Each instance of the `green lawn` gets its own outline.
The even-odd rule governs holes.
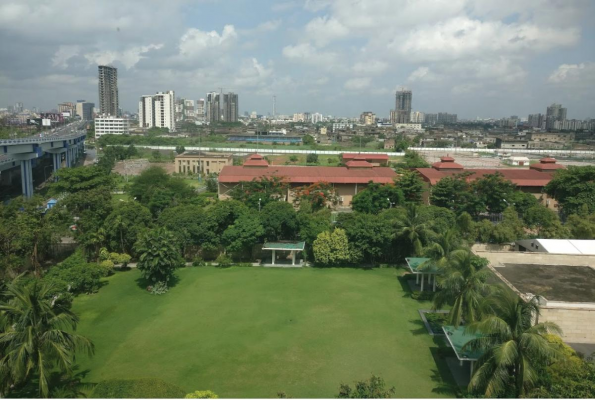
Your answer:
[[[93,359],[79,359],[82,368],[91,370],[85,381],[94,382],[110,378],[159,377],[188,391],[211,389],[222,397],[274,397],[282,390],[292,397],[335,397],[340,383],[369,378],[373,373],[383,377],[388,385],[397,387],[396,397],[452,397],[450,377],[444,373],[444,366],[435,355],[439,347],[423,327],[417,310],[430,304],[412,300],[402,287],[397,277],[402,271],[391,269],[364,270],[352,269],[227,268],[200,267],[178,270],[179,283],[163,296],[153,296],[137,283],[140,274],[136,270],[116,273],[98,294],[77,297],[72,310],[81,317],[78,332],[92,339],[97,349]],[[448,382],[443,382],[441,376],[448,376]]]

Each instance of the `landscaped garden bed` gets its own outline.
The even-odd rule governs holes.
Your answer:
[[[447,319],[449,311],[445,310],[434,310],[436,311],[428,310],[419,310],[420,315],[430,335],[444,335],[442,328],[445,325],[447,325]]]

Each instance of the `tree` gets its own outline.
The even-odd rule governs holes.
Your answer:
[[[242,181],[231,190],[229,194],[235,200],[237,200],[254,209],[258,209],[263,207],[271,201],[278,201],[286,196],[288,184],[283,177],[274,176],[272,177],[264,177],[250,181]]]
[[[450,255],[449,260],[443,270],[442,274],[437,277],[438,286],[441,290],[434,295],[434,308],[439,309],[448,304],[452,306],[448,316],[448,324],[458,327],[464,321],[468,323],[478,320],[481,314],[480,305],[484,298],[491,293],[491,286],[486,282],[491,272],[486,268],[488,260],[475,256],[469,249],[454,250]]]
[[[397,222],[398,226],[398,236],[405,238],[411,245],[413,249],[413,256],[421,256],[423,251],[423,246],[422,241],[427,234],[428,228],[427,223],[423,222],[422,218],[419,212],[419,206],[409,205],[407,208],[407,213],[402,219]]]
[[[298,226],[297,222],[296,213],[293,206],[291,204],[284,202],[270,202],[262,209],[261,218],[263,227],[265,231],[266,239],[272,241],[294,239],[296,235]]]
[[[474,195],[470,187],[468,180],[470,173],[467,172],[444,178],[440,180],[437,184],[432,187],[430,199],[431,204],[440,207],[446,208],[452,210],[457,214],[464,212],[468,212],[471,216],[476,216],[481,212],[485,210],[485,205],[479,197]]]
[[[50,373],[56,369],[63,373],[71,374],[76,352],[84,352],[91,356],[95,348],[90,340],[75,333],[78,317],[58,302],[52,302],[47,294],[51,290],[51,286],[37,280],[29,285],[22,285],[17,280],[7,285],[8,300],[0,302],[0,339],[1,347],[0,371],[8,371],[2,386],[12,383],[18,384],[37,379],[39,383],[39,395],[47,398],[50,391],[48,380]]]
[[[417,203],[422,203],[422,195],[424,191],[424,185],[423,181],[418,173],[414,171],[401,169],[401,170],[397,171],[399,175],[398,179],[395,182],[395,186],[402,191],[406,202]]]
[[[318,155],[313,153],[307,155],[307,159],[306,160],[308,164],[318,164]]]
[[[582,206],[585,204],[589,213],[595,213],[595,166],[587,166],[581,167],[573,166],[569,166],[568,169],[560,169],[556,171],[552,180],[548,183],[544,189],[546,193],[556,199],[562,211],[567,215],[578,214]]]
[[[579,211],[579,214],[574,214],[569,217],[567,221],[566,225],[570,230],[572,237],[576,239],[595,239],[595,213],[589,214],[587,205],[583,205]]]
[[[297,187],[293,189],[294,193],[294,204],[301,208],[305,203],[314,211],[320,210],[330,205],[335,205],[338,203],[339,199],[333,186],[326,182],[317,182],[307,186]]]
[[[355,388],[351,388],[349,385],[343,384],[340,385],[340,391],[337,397],[340,398],[393,398],[395,394],[395,388],[386,389],[384,380],[381,378],[373,375],[370,379],[363,381],[356,382]]]
[[[379,213],[381,210],[404,204],[405,200],[402,190],[398,188],[395,184],[378,184],[370,181],[365,189],[357,193],[352,200],[352,207],[354,211],[375,214]]]
[[[326,231],[319,234],[313,244],[313,251],[315,262],[324,265],[334,265],[349,261],[350,257],[349,242],[345,230],[338,228],[330,232],[331,231]]]
[[[316,143],[314,137],[310,135],[307,134],[302,137],[302,141],[304,145],[313,145]]]
[[[512,205],[512,196],[516,189],[516,186],[504,177],[501,173],[497,172],[493,174],[487,174],[471,183],[470,190],[478,197],[490,213],[501,213],[510,205]]]
[[[260,241],[265,234],[265,232],[258,214],[247,214],[242,215],[231,225],[223,232],[222,240],[225,245],[227,250],[238,255],[241,258],[244,253],[249,252],[254,245]]]
[[[561,333],[560,328],[553,322],[533,323],[540,313],[538,303],[535,298],[529,301],[523,300],[514,293],[503,288],[491,296],[488,314],[479,321],[471,324],[468,328],[469,333],[478,333],[482,336],[467,343],[463,349],[481,350],[485,352],[478,361],[478,366],[469,385],[470,390],[488,397],[499,396],[511,397],[510,394],[519,397],[526,395],[539,377],[536,372],[539,366],[548,364],[560,356],[554,345],[547,340],[546,335],[552,333],[557,334]]]
[[[297,162],[298,161],[298,157],[296,155],[292,155],[289,157],[289,161],[293,163]]]
[[[177,154],[181,154],[185,152],[185,147],[181,145],[180,146],[176,146],[175,150]]]
[[[388,256],[394,234],[390,221],[379,215],[367,214],[356,212],[351,213],[340,213],[336,224],[345,230],[349,239],[352,261],[357,261],[360,259],[373,263],[382,258]]]
[[[218,179],[216,174],[212,173],[208,175],[208,176],[205,180],[207,192],[216,193],[218,192]]]
[[[129,192],[130,196],[142,204],[149,207],[155,216],[165,208],[171,204],[178,204],[182,201],[191,198],[195,193],[193,189],[181,178],[172,178],[163,168],[154,166],[149,168],[144,171],[135,179],[130,188]]]
[[[112,177],[101,168],[97,166],[83,166],[85,167],[67,168],[59,169],[56,173],[56,177],[58,180],[50,184],[50,193],[54,195],[65,193],[75,193],[83,191],[87,191],[103,187],[111,188],[113,185]]]
[[[140,234],[151,226],[152,220],[150,211],[145,207],[134,201],[119,203],[107,217],[103,225],[109,249],[113,251],[118,250],[124,253],[131,254],[134,246]]]
[[[410,150],[405,150],[405,155],[402,162],[396,164],[396,167],[405,169],[410,168],[429,168],[430,166],[417,152]]]
[[[557,214],[553,211],[541,205],[535,205],[527,210],[523,217],[524,220],[528,227],[536,230],[537,234],[540,238],[557,238],[568,237],[569,232],[567,230],[561,223]]]
[[[173,234],[164,228],[157,228],[146,233],[140,236],[139,241],[135,244],[135,249],[139,256],[137,267],[141,273],[143,278],[153,283],[162,283],[166,285],[170,281],[174,274],[175,270],[183,265],[183,260]]]
[[[201,245],[210,244],[215,245],[219,243],[216,224],[212,215],[205,212],[201,207],[193,205],[181,205],[174,207],[170,207],[164,210],[159,216],[157,223],[161,226],[166,228],[176,236],[177,242],[182,250],[182,254],[186,255],[186,249],[192,245]]]

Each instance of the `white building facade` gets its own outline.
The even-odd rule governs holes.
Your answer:
[[[129,120],[125,118],[120,118],[112,116],[104,116],[95,117],[95,137],[99,138],[104,135],[108,134],[119,135],[129,134]]]
[[[161,128],[168,128],[170,132],[176,132],[175,115],[175,95],[174,91],[169,91],[167,92],[159,92],[154,95],[150,95],[142,96],[139,105],[139,126],[145,128],[150,128],[154,127]]]

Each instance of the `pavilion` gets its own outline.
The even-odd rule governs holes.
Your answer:
[[[424,278],[427,273],[428,277],[428,284],[431,283],[433,284],[433,291],[436,292],[436,275],[441,273],[437,266],[430,262],[431,258],[417,258],[413,257],[411,258],[407,258],[405,259],[409,268],[412,273],[416,275],[416,284],[419,284],[419,278],[421,274],[421,291],[425,290],[424,289]]]
[[[473,376],[474,364],[483,354],[483,350],[471,350],[464,347],[470,342],[475,339],[482,337],[482,335],[478,333],[472,334],[465,331],[465,327],[461,326],[457,328],[453,326],[443,326],[446,337],[450,345],[454,351],[462,367],[464,361],[470,361],[471,364],[470,369],[470,378]]]
[[[287,251],[291,252],[292,262],[291,266],[295,266],[296,252],[303,251],[305,246],[305,242],[301,241],[282,241],[278,242],[265,242],[262,248],[264,250],[272,250],[272,260],[271,265],[275,265],[276,257],[276,251]]]

